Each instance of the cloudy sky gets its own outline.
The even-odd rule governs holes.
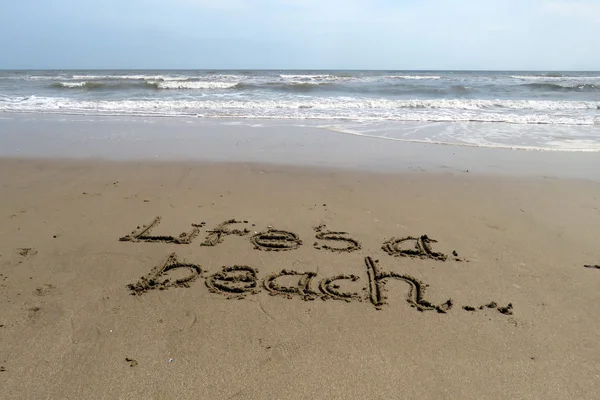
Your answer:
[[[111,0],[0,0],[0,68],[141,68],[242,69],[261,68],[284,69],[522,69],[547,70],[600,70],[600,0]]]

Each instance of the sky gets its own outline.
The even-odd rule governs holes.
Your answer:
[[[0,69],[324,69],[449,70],[600,70],[600,0],[245,0],[0,0]]]

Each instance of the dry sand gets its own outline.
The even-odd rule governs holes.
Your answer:
[[[253,399],[358,398],[367,399],[595,399],[600,391],[599,301],[600,270],[583,266],[600,264],[600,183],[574,180],[484,177],[466,173],[440,174],[424,173],[380,174],[334,170],[237,164],[55,161],[5,159],[0,162],[0,399]],[[410,240],[381,249],[388,239],[425,236],[438,242]],[[261,251],[261,246],[291,247],[286,251]],[[243,222],[216,229],[219,224],[232,218]],[[224,273],[223,266],[249,266]],[[147,275],[167,268],[166,277]],[[160,223],[143,232],[158,215]],[[352,250],[338,253],[327,246]],[[320,240],[340,236],[348,240]],[[346,236],[327,231],[346,231]],[[288,276],[275,276],[285,269]]]

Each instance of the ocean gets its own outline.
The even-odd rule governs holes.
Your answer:
[[[249,70],[221,71],[182,71],[174,70],[152,71],[65,70],[61,71],[0,71],[0,115],[10,113],[43,113],[103,116],[151,116],[189,118],[216,118],[240,121],[269,121],[286,120],[301,124],[315,125],[338,132],[392,140],[474,146],[563,151],[600,151],[600,72],[444,71],[269,71]]]

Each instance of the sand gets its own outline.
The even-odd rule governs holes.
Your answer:
[[[597,181],[532,177],[485,176],[458,171],[446,173],[407,171],[392,173],[238,163],[3,159],[0,165],[0,399],[286,399],[325,398],[519,399],[594,399],[600,391],[599,301],[600,265],[600,185]]]
[[[92,159],[121,161],[140,160],[151,161],[242,162],[303,167],[340,168],[383,173],[414,171],[442,174],[465,172],[513,177],[548,177],[566,179],[588,179],[600,181],[600,158],[597,152],[510,151],[494,148],[438,145],[363,137],[328,129],[332,122],[303,120],[238,120],[232,119],[123,117],[3,113],[0,122],[0,157]],[[497,123],[451,124],[437,123],[428,125],[418,124],[419,129],[484,130],[496,130]],[[410,125],[398,123],[398,137],[406,129],[411,129]]]

